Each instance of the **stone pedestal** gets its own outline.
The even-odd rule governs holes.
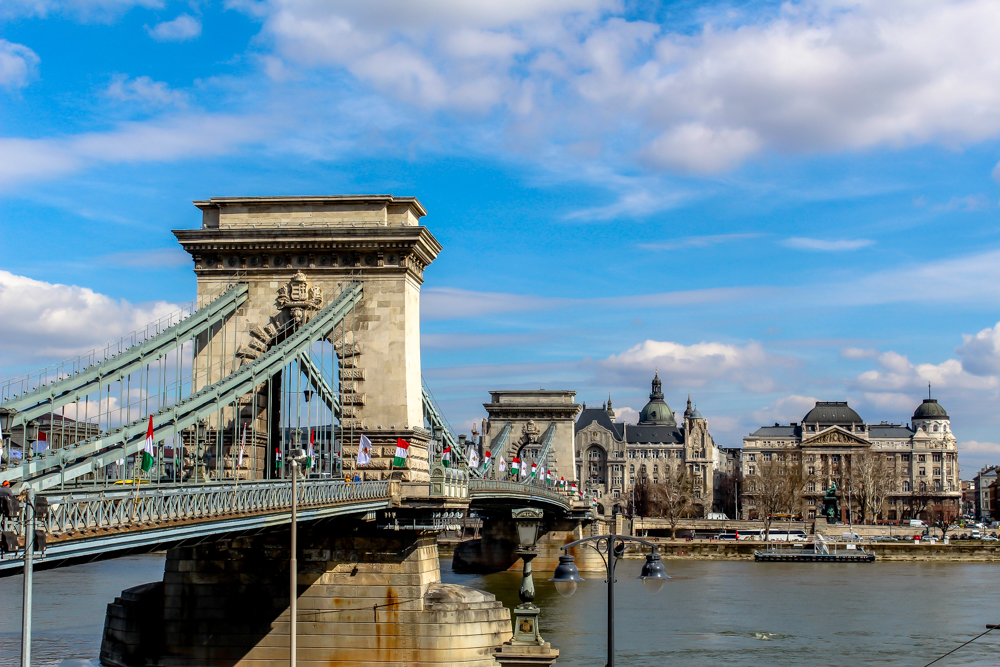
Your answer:
[[[551,665],[555,663],[559,655],[559,650],[551,648],[550,643],[546,642],[539,646],[515,646],[509,643],[502,645],[495,653],[496,661],[505,667],[534,667]]]
[[[495,667],[494,652],[512,636],[509,612],[490,594],[462,586],[440,583],[437,548],[432,537],[403,533],[355,532],[348,523],[320,523],[300,527],[300,543],[298,589],[298,664],[304,667],[344,667],[362,665]],[[163,582],[127,590],[108,609],[100,660],[106,667],[275,667],[289,664],[288,532],[273,534],[169,550]]]

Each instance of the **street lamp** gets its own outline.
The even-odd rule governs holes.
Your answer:
[[[297,517],[297,468],[305,462],[306,452],[300,447],[289,449],[289,464],[291,468],[292,483],[291,488],[291,542],[290,565],[290,667],[295,667],[297,658]]]
[[[667,575],[658,550],[658,545],[643,539],[611,533],[582,539],[567,544],[561,548],[565,553],[561,555],[553,576],[549,581],[553,582],[558,593],[565,597],[572,596],[576,591],[579,583],[584,581],[580,576],[572,555],[567,552],[569,548],[582,544],[588,544],[600,554],[606,566],[608,589],[608,624],[607,667],[614,667],[614,597],[615,569],[617,562],[624,553],[627,542],[643,544],[652,548],[652,552],[646,556],[646,561],[638,577],[650,593],[657,593],[670,577]]]

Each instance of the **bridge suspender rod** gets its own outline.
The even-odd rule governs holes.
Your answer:
[[[548,465],[546,461],[554,437],[556,426],[554,422],[549,424],[549,426],[543,435],[539,452],[536,462],[540,465],[544,465],[547,469]]]
[[[334,412],[334,416],[339,420],[341,410],[339,398],[325,379],[322,369],[318,369],[308,350],[298,355],[299,365],[301,370],[313,388],[319,395],[328,408]]]
[[[506,445],[512,426],[511,422],[507,422],[501,431],[489,444],[489,450],[491,453],[491,458],[483,465],[482,473],[484,477],[489,473],[495,459],[503,453],[503,449]]]
[[[248,299],[247,284],[239,283],[212,302],[172,327],[118,355],[66,378],[37,388],[22,396],[4,401],[3,407],[17,410],[11,426],[23,424],[55,409],[74,402],[83,396],[103,389],[107,384],[119,381],[141,369],[157,357],[200,335],[220,320],[235,312]]]
[[[348,284],[340,295],[309,322],[301,326],[283,341],[250,363],[182,401],[168,407],[153,415],[154,439],[159,441],[175,428],[181,430],[214,413],[218,402],[228,402],[252,391],[259,378],[272,378],[313,343],[328,333],[362,297],[361,283]],[[145,436],[145,421],[140,419],[103,437],[78,444],[63,453],[76,459],[64,468],[65,479],[70,480],[92,472],[95,465],[104,465],[139,452]],[[30,477],[58,465],[54,457],[38,456],[29,463],[0,472],[0,481],[12,481],[28,478],[27,484],[38,490],[44,490],[59,483],[60,473],[49,473],[34,478]]]

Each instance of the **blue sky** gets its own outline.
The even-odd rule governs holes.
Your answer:
[[[814,399],[848,399],[868,421],[906,421],[930,383],[953,418],[965,474],[1000,459],[997,400],[1000,383],[1000,140],[1000,5],[987,1],[875,0],[625,3],[600,0],[415,0],[411,2],[276,0],[213,3],[160,0],[4,0],[0,5],[0,369],[7,377],[127,332],[194,294],[194,276],[169,231],[199,224],[191,199],[241,195],[380,193],[418,196],[430,212],[425,222],[446,248],[426,274],[422,317],[424,374],[456,426],[482,418],[487,390],[508,387],[570,388],[591,405],[611,396],[627,419],[643,406],[653,368],[659,368],[669,404],[680,409],[690,391],[719,443],[732,446],[760,423],[798,421]]]

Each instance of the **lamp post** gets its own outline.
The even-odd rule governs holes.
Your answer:
[[[658,592],[669,577],[666,573],[656,544],[639,538],[612,534],[589,537],[566,544],[562,549],[565,553],[560,556],[560,561],[550,581],[554,583],[558,593],[565,597],[573,596],[579,583],[584,581],[580,576],[572,555],[568,553],[568,548],[582,544],[588,544],[600,554],[606,565],[608,590],[608,618],[607,667],[614,667],[614,588],[616,563],[624,553],[627,542],[643,544],[652,547],[652,552],[646,555],[646,562],[643,566],[639,577],[647,590],[652,593]]]
[[[289,465],[291,469],[291,541],[290,564],[290,667],[296,667],[297,653],[297,517],[297,468],[305,461],[306,453],[301,447],[289,449]]]

